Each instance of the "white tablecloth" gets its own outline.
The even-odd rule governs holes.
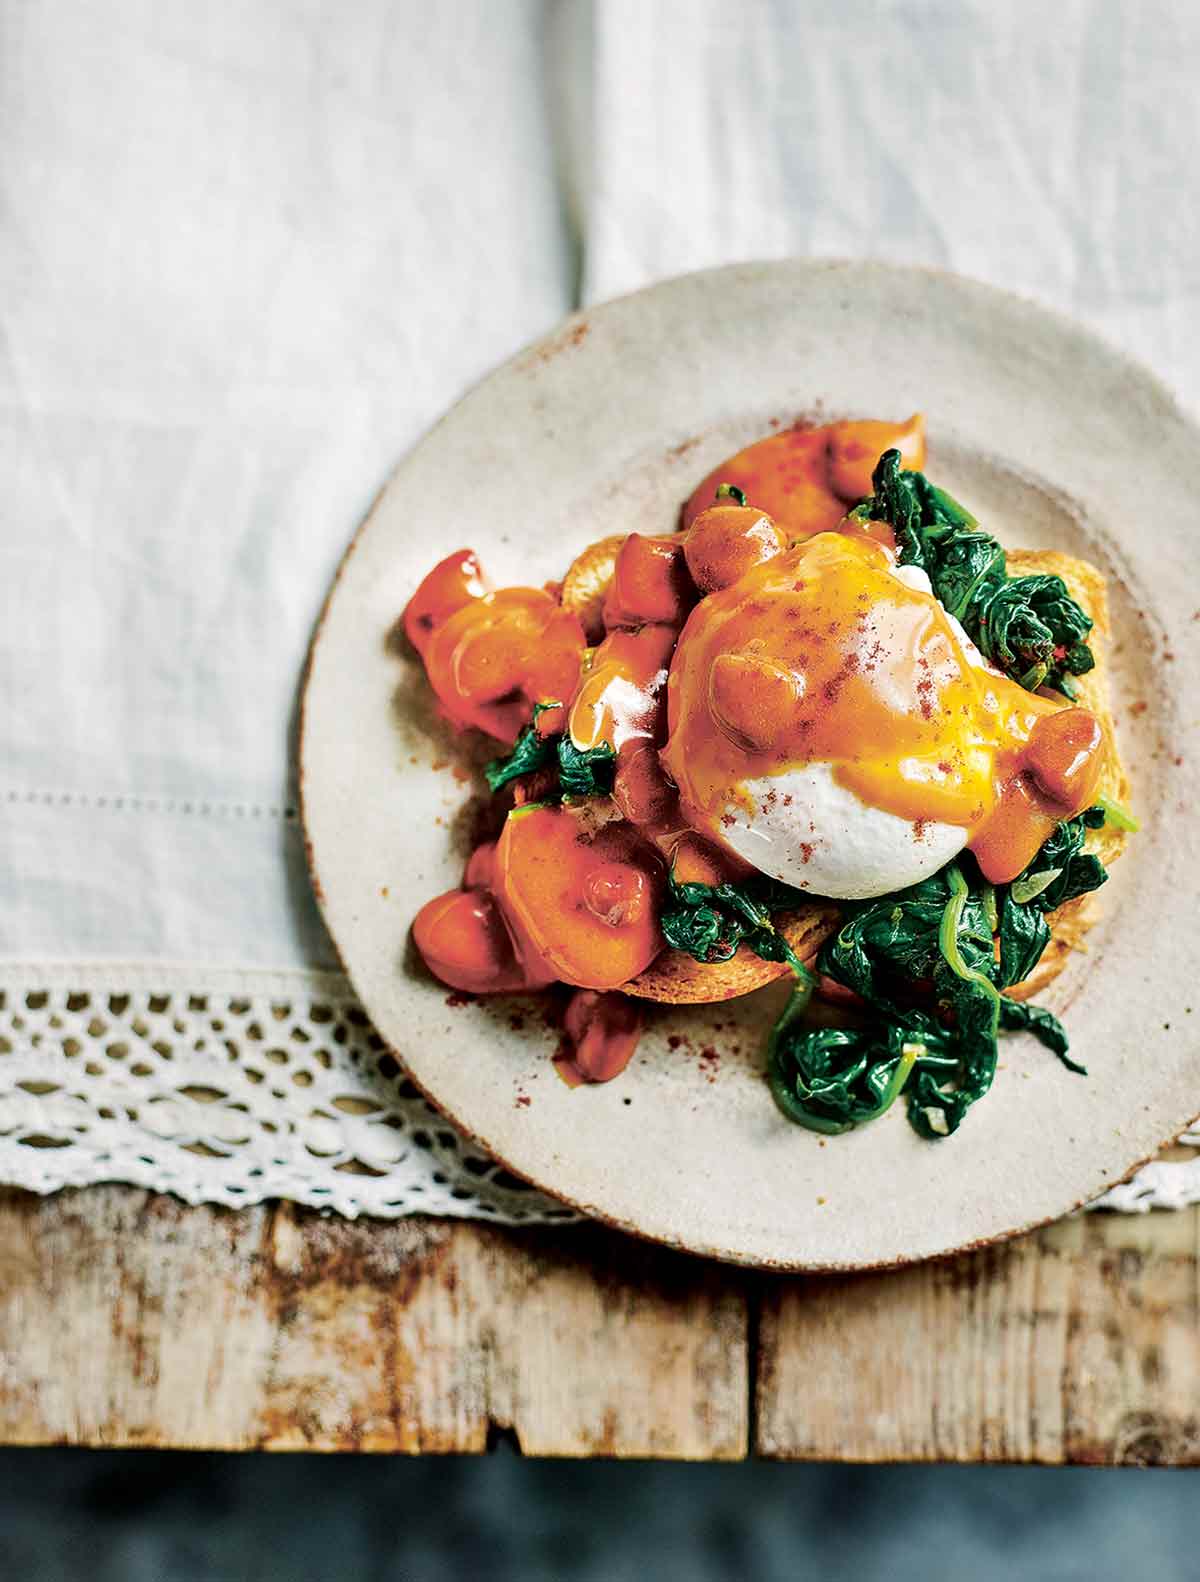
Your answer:
[[[289,754],[297,684],[310,627],[341,550],[394,461],[468,384],[576,305],[707,264],[742,258],[860,254],[957,270],[1042,298],[1111,336],[1200,406],[1200,12],[1167,0],[979,3],[576,0],[355,0],[4,0],[1,69],[2,282],[0,612],[0,955],[10,1056],[59,1061],[58,1114],[0,1099],[0,1174],[19,1175],[17,1133],[43,1123],[83,1172],[116,1172],[136,1133],[114,1133],[98,1166],[77,1154],[103,1107],[79,1066],[89,1040],[157,1057],[144,1016],[154,989],[170,990],[175,1046],[152,1075],[157,1091],[186,1047],[196,1087],[222,1031],[198,1031],[187,997],[209,995],[208,1019],[237,992],[302,1003],[293,975],[337,966],[306,884]],[[104,1081],[138,1094],[130,1053],[99,1061]],[[95,1007],[128,992],[135,1002],[90,1034]],[[64,1167],[41,1164],[33,1184],[57,1185]]]

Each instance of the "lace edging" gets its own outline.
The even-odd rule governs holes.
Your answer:
[[[418,1212],[510,1223],[559,1222],[579,1216],[503,1170],[459,1133],[412,1085],[366,1018],[344,975],[137,966],[117,962],[98,966],[18,964],[0,969],[0,1179],[39,1193],[113,1180],[176,1194],[189,1203],[252,1204],[274,1196],[341,1213],[391,1218]]]
[[[412,1085],[365,1015],[343,973],[207,968],[117,962],[84,965],[63,962],[0,966],[0,1181],[41,1193],[108,1180],[173,1193],[189,1203],[247,1205],[278,1197],[345,1215],[394,1218],[416,1213],[479,1218],[505,1224],[568,1222],[579,1215],[509,1174],[456,1130]],[[1089,1206],[1129,1213],[1200,1203],[1200,1159],[1152,1162]],[[1180,1141],[1200,1149],[1199,1131],[1186,1133]]]

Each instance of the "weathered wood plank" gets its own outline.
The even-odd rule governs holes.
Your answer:
[[[282,1206],[227,1213],[122,1188],[94,1188],[45,1200],[0,1192],[0,1442],[243,1448],[481,1451],[496,1432],[511,1432],[530,1454],[731,1458],[746,1454],[748,1434],[746,1282],[735,1274],[591,1228],[507,1230],[441,1221],[351,1224]]]
[[[1139,1217],[1084,1215],[1014,1242],[952,1261],[879,1275],[766,1281],[761,1289],[756,1444],[759,1455],[805,1459],[1193,1464],[1200,1462],[1200,1213],[1188,1211]]]
[[[433,1221],[353,1225],[284,1207],[227,1213],[115,1187],[40,1199],[0,1192],[0,1442],[431,1451],[484,1449],[496,1433],[510,1432],[529,1454],[736,1457],[748,1449],[748,1304],[758,1302],[757,1452],[814,1459],[1200,1463],[1200,1214],[1077,1218],[1025,1239],[940,1265],[855,1278],[759,1278],[686,1259],[592,1228],[517,1231]]]

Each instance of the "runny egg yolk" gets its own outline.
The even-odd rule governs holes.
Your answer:
[[[962,827],[987,876],[1001,882],[1021,871],[1058,820],[1080,810],[1093,796],[1105,744],[1093,716],[1030,693],[988,668],[935,597],[895,575],[893,554],[866,536],[824,532],[764,562],[697,606],[680,636],[668,691],[669,740],[662,756],[691,825],[718,838],[738,807],[752,820],[757,812],[746,784],[815,762],[829,765],[835,781],[867,805],[912,822],[916,839],[927,821]]]

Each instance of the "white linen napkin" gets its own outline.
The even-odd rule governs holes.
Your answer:
[[[307,640],[339,555],[392,464],[464,387],[571,307],[571,270],[543,112],[540,5],[506,2],[502,28],[485,0],[437,5],[158,4],[156,0],[10,6],[3,66],[3,364],[0,375],[4,505],[0,563],[0,956],[35,960],[127,960],[269,968],[334,964],[304,877],[290,762],[291,721]],[[430,555],[456,535],[430,508]]]
[[[1163,0],[1092,0],[914,3],[898,0],[781,4],[766,0],[597,0],[592,36],[566,29],[576,62],[569,76],[583,76],[580,49],[591,52],[591,116],[578,185],[587,300],[601,299],[676,273],[735,260],[792,256],[869,257],[952,270],[1037,298],[1087,323],[1156,369],[1193,408],[1200,407],[1200,98],[1193,89],[1200,60],[1200,10]]]

